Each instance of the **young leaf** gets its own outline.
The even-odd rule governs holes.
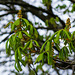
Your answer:
[[[12,22],[10,22],[3,28],[7,28],[11,23],[12,25]]]
[[[74,52],[75,52],[75,47],[74,47],[72,42],[71,41],[71,46]]]
[[[60,48],[58,44],[56,42],[55,45],[58,51],[60,51]]]
[[[66,30],[63,30],[66,35],[67,35],[68,39],[72,40],[71,39],[71,38]]]
[[[22,71],[22,69],[19,61],[18,60],[17,65],[19,70]]]
[[[46,41],[42,46],[40,52],[42,52],[46,43],[48,42]]]
[[[8,55],[8,41],[10,40],[7,40],[6,45],[6,52]]]
[[[38,33],[36,29],[34,27],[34,35],[37,40],[38,37]]]
[[[15,68],[19,73],[19,70],[16,65],[16,62],[14,66]]]
[[[50,51],[50,42],[48,41],[45,48],[45,51]]]
[[[40,47],[37,41],[36,40],[32,40],[35,42],[36,46]]]
[[[25,65],[26,67],[26,64],[24,60],[20,60],[20,61],[24,67]]]
[[[29,37],[31,37],[26,31],[22,31],[23,33]]]
[[[15,61],[17,64],[18,60],[18,50],[16,50],[15,53]]]
[[[69,48],[71,55],[72,53],[71,42],[70,44],[69,42]]]
[[[23,36],[22,37],[22,32],[20,30],[18,37],[21,39]]]
[[[30,25],[30,24],[27,19],[22,18],[23,21],[24,19],[24,23],[25,22],[27,26]]]
[[[33,26],[31,24],[30,28],[30,32],[29,30],[30,35],[33,35]]]
[[[32,48],[33,46],[32,39],[30,42],[29,48]]]
[[[40,61],[43,60],[43,54],[45,53],[41,53],[37,58],[34,64],[35,64]]]
[[[20,19],[17,19],[14,23],[15,27],[16,26],[20,24]]]
[[[19,48],[18,49],[18,56],[21,61],[22,59],[21,52]]]
[[[15,30],[15,25],[14,22],[11,26],[11,31]]]
[[[55,43],[59,43],[59,38],[61,30],[57,33],[57,35],[55,39]]]
[[[25,45],[24,48],[25,49],[29,46],[30,42],[29,40]]]

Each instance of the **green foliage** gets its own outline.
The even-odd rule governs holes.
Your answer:
[[[63,5],[59,5],[55,8],[59,8],[62,9],[66,8],[66,5],[64,3]]]
[[[51,4],[52,0],[42,0],[42,2],[46,7],[47,5],[48,10],[49,8],[49,7]]]
[[[72,12],[74,12],[75,10],[75,2],[72,7],[71,13]]]
[[[21,63],[24,66],[26,66],[26,64],[33,64],[32,56],[33,52],[34,54],[39,54],[34,64],[38,63],[37,62],[41,63],[41,65],[43,65],[45,61],[50,65],[53,65],[54,68],[54,63],[55,63],[53,59],[57,56],[54,53],[53,45],[54,47],[55,45],[59,52],[58,58],[61,60],[62,60],[66,61],[69,56],[69,54],[73,52],[74,50],[75,52],[75,31],[71,34],[68,30],[67,32],[67,27],[64,28],[66,29],[62,29],[56,32],[51,36],[50,36],[48,40],[46,40],[44,44],[43,43],[42,47],[40,47],[39,42],[37,40],[39,37],[43,42],[43,36],[41,36],[39,35],[38,37],[38,33],[34,26],[32,25],[28,22],[29,21],[23,18],[21,18],[17,19],[14,23],[10,22],[9,22],[5,28],[9,26],[10,24],[11,26],[11,31],[15,31],[14,32],[7,41],[6,44],[6,53],[9,55],[11,55],[11,50],[13,50],[15,54],[15,65],[14,65],[16,70],[18,71],[22,71]],[[56,16],[56,19],[52,18],[50,19],[50,23],[54,25],[55,23],[55,21],[59,21],[59,20]],[[60,40],[63,40],[64,41],[64,45],[61,49],[60,46]],[[31,73],[31,74],[35,72],[32,69],[30,73]],[[40,49],[38,53],[37,53],[37,49]],[[68,47],[65,45],[68,44]],[[24,56],[24,60],[23,58]],[[38,71],[38,68],[37,69]]]
[[[7,41],[6,44],[6,53],[9,55],[11,55],[11,50],[14,50],[15,54],[15,69],[18,71],[22,71],[22,69],[20,64],[21,62],[23,66],[25,66],[29,60],[29,63],[33,62],[32,61],[30,57],[31,57],[32,56],[28,54],[36,51],[30,49],[33,48],[33,41],[37,47],[40,47],[38,43],[35,39],[39,38],[38,37],[38,33],[36,29],[28,22],[29,21],[23,18],[20,18],[18,19],[14,22],[15,23],[9,22],[5,28],[9,26],[10,24],[11,26],[11,31],[14,31],[14,35],[13,33]],[[25,60],[21,58],[24,58],[22,56],[26,57],[25,58]],[[26,59],[27,56],[29,56],[29,58]],[[34,33],[34,37],[33,35]]]

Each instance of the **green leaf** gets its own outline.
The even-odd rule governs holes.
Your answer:
[[[55,45],[58,51],[60,51],[60,48],[58,44],[56,42]]]
[[[72,42],[71,41],[71,46],[74,52],[75,52],[75,47],[74,47]]]
[[[19,73],[19,70],[16,65],[16,62],[14,66],[15,68]]]
[[[24,67],[25,65],[26,67],[26,64],[24,60],[20,60],[20,61]]]
[[[21,61],[22,59],[21,52],[19,48],[18,49],[18,56]]]
[[[68,39],[72,40],[71,39],[71,38],[66,30],[63,30],[65,34],[66,36],[67,34]]]
[[[45,48],[45,51],[50,51],[50,42],[48,41]]]
[[[6,52],[8,55],[8,41],[10,40],[7,40],[6,43]]]
[[[61,30],[59,31],[58,32],[54,41],[56,42],[54,43],[59,43],[59,39]]]
[[[71,35],[71,39],[75,38],[75,30]]]
[[[42,36],[44,35],[39,35],[38,38],[41,42],[42,41],[44,37]]]
[[[35,75],[35,73],[32,69],[29,74],[30,75]]]
[[[62,9],[66,8],[66,5],[64,3],[61,7],[60,5],[60,9]]]
[[[75,2],[72,7],[71,13],[72,12],[74,12],[75,10]]]
[[[23,31],[22,31],[23,33],[29,37],[30,37],[32,36],[27,33],[29,32]]]
[[[50,60],[50,56],[49,52],[47,52],[48,58],[48,63],[49,65],[51,61]]]
[[[71,55],[72,53],[71,42],[70,44],[69,42],[69,48]]]
[[[37,41],[36,40],[32,40],[35,42],[36,46],[40,47]]]
[[[21,39],[23,36],[22,37],[22,32],[20,30],[18,37]]]
[[[45,25],[48,26],[49,26],[48,21],[49,20],[46,20]]]
[[[43,60],[43,54],[45,53],[41,53],[37,58],[34,64],[35,64],[40,61]]]
[[[63,48],[62,48],[59,53],[59,57],[62,61],[63,57]]]
[[[34,34],[36,40],[38,37],[38,33],[36,29],[34,27]]]
[[[65,59],[67,59],[69,51],[68,51],[67,47],[64,47],[64,52],[63,50]]]
[[[28,27],[30,24],[27,19],[22,18],[23,21],[24,19],[24,21]]]
[[[48,58],[48,64],[51,65],[52,65],[52,61],[53,61],[52,57],[51,57],[49,52],[47,52]]]
[[[11,26],[11,31],[15,30],[15,25],[14,22]]]
[[[15,53],[15,61],[17,64],[18,60],[18,50],[16,50]]]
[[[28,46],[29,48],[30,41],[29,41],[25,44],[24,48],[25,50]]]
[[[50,40],[52,40],[54,36],[58,33],[58,31],[54,33],[49,39]]]
[[[7,28],[11,23],[12,26],[12,22],[10,22],[3,28]]]
[[[55,20],[58,22],[59,22],[59,18],[57,16]]]
[[[31,39],[29,46],[29,48],[32,48],[33,46],[32,40]]]
[[[55,20],[52,16],[52,19],[51,17],[49,21],[50,23],[55,25]]]
[[[17,19],[14,23],[15,27],[16,26],[20,25],[20,19]]]
[[[29,33],[32,35],[33,35],[33,26],[31,24]]]
[[[46,43],[48,42],[46,41],[42,46],[40,50],[40,52],[42,52]]]
[[[22,71],[22,69],[19,61],[18,60],[17,65],[19,70]]]

